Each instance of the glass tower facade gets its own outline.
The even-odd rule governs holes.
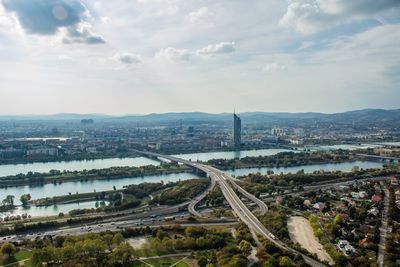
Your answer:
[[[235,113],[234,116],[234,147],[236,148],[240,148],[241,144],[241,120]]]

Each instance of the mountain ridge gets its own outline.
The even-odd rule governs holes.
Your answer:
[[[394,122],[400,125],[400,109],[364,109],[335,113],[307,112],[292,113],[294,112],[243,112],[238,114],[244,121],[251,122],[279,123],[283,121],[288,122],[297,122],[301,121],[308,122],[312,121],[323,122],[349,122],[354,121],[358,123],[375,122],[389,123]],[[47,115],[18,115],[0,116],[0,121],[45,121],[66,120],[73,121],[85,119],[93,119],[97,121],[122,121],[143,122],[172,121],[208,121],[212,122],[219,121],[230,121],[233,113],[218,113],[196,112],[169,112],[165,113],[138,114],[122,115],[111,115],[94,113],[90,114],[67,113],[63,113]]]

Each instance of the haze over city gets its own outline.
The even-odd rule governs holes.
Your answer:
[[[400,266],[400,0],[51,0],[0,0],[0,267],[27,266],[144,267],[148,266],[205,267],[383,267]]]
[[[230,112],[235,108],[239,111],[337,112],[367,108],[398,108],[400,67],[400,2],[396,0],[304,0],[282,1],[278,0],[236,1],[210,1],[159,0],[113,1],[48,0],[36,1],[2,0],[0,4],[0,114],[102,113],[107,114],[130,114],[179,111]]]

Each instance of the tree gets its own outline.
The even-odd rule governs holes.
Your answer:
[[[16,252],[16,249],[14,245],[10,243],[4,243],[1,248],[0,250],[1,254],[6,255],[9,257],[14,256]]]
[[[248,241],[244,240],[242,240],[239,245],[239,248],[244,255],[247,256],[249,255],[252,249],[251,245]]]
[[[244,257],[239,254],[237,254],[233,256],[229,262],[229,265],[227,266],[238,267],[244,267],[248,266],[247,261]]]
[[[5,199],[3,200],[2,201],[3,206],[14,206],[14,200],[15,196],[11,195],[7,195]]]
[[[134,252],[133,248],[127,243],[126,242],[118,245],[113,252],[109,255],[108,254],[109,262],[110,266],[128,266],[129,263],[133,260],[134,256],[133,257]]]
[[[107,234],[103,236],[102,239],[106,244],[108,246],[108,250],[110,250],[111,252],[113,243],[113,238],[114,238],[112,234]]]
[[[263,261],[267,259],[268,255],[263,247],[258,247],[257,250],[256,256],[259,260]]]
[[[288,267],[293,266],[293,262],[291,260],[288,256],[284,256],[280,258],[279,261],[279,266],[284,267]]]
[[[203,255],[201,255],[197,260],[197,264],[201,267],[207,266],[208,262],[207,257]]]
[[[336,224],[341,224],[342,220],[342,216],[339,214],[337,214],[334,219],[333,222],[333,224],[338,225]]]
[[[20,196],[20,200],[23,206],[26,206],[29,200],[31,200],[31,195],[29,194],[24,194]]]
[[[124,239],[121,233],[118,233],[114,235],[113,239],[113,243],[114,245],[118,245],[122,243]]]

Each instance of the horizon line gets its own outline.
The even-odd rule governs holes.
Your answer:
[[[65,115],[88,116],[101,116],[116,117],[139,116],[159,115],[170,114],[183,114],[198,113],[215,115],[230,114],[260,113],[278,113],[297,114],[312,113],[329,115],[332,114],[338,114],[342,113],[359,111],[372,110],[378,110],[391,111],[400,110],[400,106],[399,108],[368,108],[349,110],[333,112],[309,111],[301,111],[297,112],[289,111],[246,111],[237,113],[234,111],[233,113],[229,112],[217,112],[195,111],[170,111],[164,112],[142,113],[128,113],[120,114],[98,113],[85,113],[65,112],[53,113],[31,114],[0,114],[0,117],[37,117],[60,116]]]

